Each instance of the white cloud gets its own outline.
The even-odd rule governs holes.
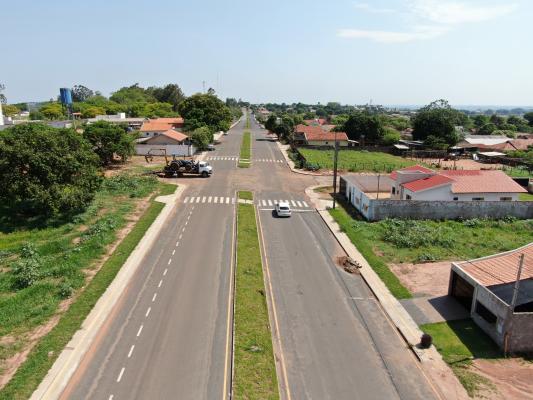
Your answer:
[[[513,3],[509,4],[488,5],[478,6],[462,1],[422,0],[412,0],[410,7],[413,13],[421,18],[437,23],[444,24],[457,24],[475,22],[480,22],[497,18],[511,13],[517,8],[517,4]]]
[[[368,12],[380,14],[394,13],[395,11],[394,9],[388,8],[378,8],[371,5],[367,3],[360,3],[358,2],[354,4],[355,8]]]
[[[409,32],[388,31],[374,30],[342,29],[338,31],[337,36],[345,38],[368,39],[381,43],[403,43],[421,40],[428,40],[442,35],[448,31],[448,28],[427,26],[420,26]]]
[[[407,14],[420,24],[409,30],[403,31],[348,29],[342,29],[337,32],[337,36],[345,38],[367,39],[383,43],[404,43],[413,41],[433,39],[450,31],[452,26],[468,23],[480,22],[495,19],[511,13],[517,9],[517,3],[482,5],[474,5],[470,2],[463,0],[405,0]],[[355,8],[375,13],[392,13],[397,11],[390,9],[376,8],[366,3],[355,3]]]

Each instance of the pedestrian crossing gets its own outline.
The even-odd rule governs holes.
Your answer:
[[[207,160],[216,161],[234,161],[238,160],[239,157],[235,156],[210,156],[206,158]]]
[[[207,195],[205,196],[188,196],[183,199],[183,204],[201,204],[224,205],[236,204],[236,198],[233,196],[211,196]],[[307,202],[303,200],[271,199],[255,199],[254,204],[260,207],[268,207],[272,208],[280,202],[287,202],[294,208],[306,209],[312,208]]]
[[[284,161],[285,160],[275,159],[255,159],[252,161],[257,162],[262,162],[279,163],[283,163]]]

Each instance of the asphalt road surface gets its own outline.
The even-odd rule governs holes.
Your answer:
[[[63,394],[64,399],[228,399],[231,379],[231,290],[234,206],[235,190],[255,190],[256,206],[260,216],[265,266],[268,270],[280,336],[280,345],[275,346],[278,371],[287,371],[281,377],[283,399],[432,399],[437,397],[413,356],[387,318],[368,288],[359,276],[347,274],[336,265],[336,259],[344,253],[304,193],[304,188],[314,183],[312,178],[291,173],[274,141],[252,120],[252,167],[247,169],[236,168],[245,120],[238,124],[206,158],[214,168],[214,174],[210,179],[184,178],[177,180],[189,185],[173,215],[160,234],[160,239],[143,260],[143,264]],[[276,219],[271,211],[278,200],[289,200],[295,211],[289,219]]]

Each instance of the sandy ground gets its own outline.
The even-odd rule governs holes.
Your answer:
[[[493,164],[483,163],[469,159],[461,159],[454,161],[445,161],[437,159],[413,159],[414,161],[418,161],[423,162],[430,165],[439,165],[443,168],[465,170],[471,170],[494,169],[502,169],[504,166],[501,164]]]
[[[507,400],[514,400],[533,399],[533,362],[527,361],[522,359],[512,358],[514,359],[492,360],[488,360],[478,359],[473,361],[473,368],[478,374],[487,378],[496,386],[496,390],[484,390],[475,398],[484,399]]]
[[[414,264],[407,263],[403,264],[389,264],[389,266],[396,276],[400,279],[401,283],[409,289],[413,294],[433,297],[446,295],[448,291],[448,286],[451,264],[450,260],[432,263]]]

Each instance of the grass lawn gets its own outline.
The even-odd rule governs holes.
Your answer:
[[[105,253],[108,246],[116,240],[118,231],[127,224],[139,201],[154,193],[167,194],[174,191],[177,186],[161,184],[154,178],[120,175],[106,180],[102,188],[86,211],[67,222],[38,227],[9,226],[4,218],[0,240],[0,337],[14,339],[6,341],[0,346],[0,363],[24,348],[31,330],[44,323],[57,313],[59,304],[63,299],[76,295],[76,299],[62,316],[58,324],[44,337],[30,353],[28,359],[18,370],[14,377],[0,393],[0,399],[11,399],[28,398],[103,292],[164,205],[152,201],[131,232],[121,243],[84,290],[79,290],[85,284],[86,273],[96,267],[96,263]],[[23,288],[18,284],[20,277],[15,271],[23,264],[34,266],[37,272],[31,285]]]
[[[251,133],[248,131],[244,131],[243,135],[240,153],[240,158],[238,166],[242,168],[248,168],[251,164]]]
[[[522,193],[520,194],[519,195],[519,200],[522,201],[533,201],[533,194],[529,193]]]
[[[234,381],[234,399],[250,400],[259,399],[279,399],[279,395],[267,306],[266,301],[261,258],[254,206],[249,204],[238,204],[237,242],[237,258],[235,296]],[[251,192],[239,192],[239,198],[249,199]]]
[[[339,150],[338,165],[338,169],[353,172],[390,172],[396,169],[402,168],[416,164],[416,162],[389,154],[385,153],[350,150]],[[333,160],[334,150],[328,150],[306,149],[302,148],[299,151],[309,164],[315,164],[321,169],[333,169]]]
[[[253,193],[249,191],[239,191],[238,194],[239,199],[248,200],[253,200]]]
[[[474,358],[494,359],[502,357],[502,354],[493,341],[470,319],[422,325],[421,329],[432,336],[434,344],[443,357],[444,361],[448,363],[470,396],[474,396],[479,389],[484,386],[491,387],[491,383],[485,378],[475,373],[470,367]]]

